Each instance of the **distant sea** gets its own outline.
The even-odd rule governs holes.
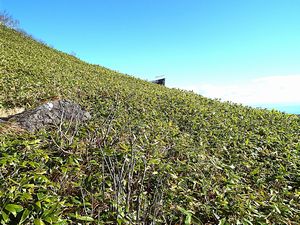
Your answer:
[[[300,114],[300,105],[255,105],[254,107],[262,108],[266,108],[272,110],[270,109],[275,109],[282,112],[293,114]]]

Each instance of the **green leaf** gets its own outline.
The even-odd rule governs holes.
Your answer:
[[[184,208],[178,206],[178,208],[184,215],[185,213],[186,218],[185,216],[185,223],[186,225],[190,225],[191,223],[192,218],[192,214],[193,212],[189,210],[185,210]]]
[[[34,188],[36,186],[33,184],[24,184],[23,187],[26,188]]]
[[[31,200],[32,199],[32,195],[26,192],[25,192],[23,193],[22,193],[21,197],[21,201],[26,200]]]
[[[154,164],[155,165],[160,163],[160,160],[158,159],[151,159],[150,161],[149,159],[149,164]]]
[[[117,218],[117,221],[118,225],[121,225],[123,222],[124,221],[120,218]]]
[[[226,218],[222,218],[221,221],[220,219],[218,225],[226,225]]]
[[[51,224],[53,223],[53,220],[51,216],[46,217],[42,218],[47,222]]]
[[[37,193],[37,196],[38,200],[42,200],[47,196],[45,194],[41,193]]]
[[[58,222],[53,224],[54,225],[68,225],[69,223],[65,220],[61,221]]]
[[[39,201],[35,203],[38,208],[41,209],[42,208],[41,203],[40,201]]]
[[[1,211],[1,215],[5,223],[9,222],[9,216],[3,211]]]
[[[95,220],[93,218],[88,216],[84,216],[76,215],[76,219],[84,221],[88,221],[91,222]]]
[[[31,212],[27,209],[26,208],[23,212],[22,216],[19,222],[19,224],[23,224],[23,223],[28,217],[30,213]]]
[[[45,225],[45,224],[41,219],[37,218],[38,219],[34,219],[34,225]]]
[[[17,214],[17,213],[22,211],[23,209],[24,208],[20,205],[12,204],[7,204],[5,208],[5,209],[14,215],[15,218]]]
[[[185,220],[185,225],[190,225],[191,223],[192,215],[191,214],[187,214]]]

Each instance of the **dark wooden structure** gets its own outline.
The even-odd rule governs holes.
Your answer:
[[[160,78],[162,79],[159,79],[151,81],[153,83],[165,86],[165,78]]]

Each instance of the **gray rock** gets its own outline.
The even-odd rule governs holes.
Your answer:
[[[32,110],[28,110],[18,114],[10,116],[7,120],[8,121],[14,122],[22,128],[27,130],[33,132],[40,129],[50,125],[57,126],[63,122],[68,121],[76,123],[81,123],[90,119],[91,117],[90,113],[82,109],[79,105],[68,100],[54,100],[56,101],[51,101],[44,104]]]

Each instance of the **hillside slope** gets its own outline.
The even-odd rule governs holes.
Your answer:
[[[37,42],[11,29],[0,26],[0,109],[9,109],[17,107],[32,108],[54,98],[69,99],[78,103],[92,113],[92,120],[86,124],[79,126],[65,122],[55,129],[33,133],[6,131],[4,126],[0,127],[0,220],[2,224],[30,223],[41,224],[68,224],[73,223],[110,224],[300,224],[300,144],[299,140],[300,128],[299,117],[274,111],[261,110],[209,99],[190,92],[167,88],[147,82],[94,65],[89,64]]]

